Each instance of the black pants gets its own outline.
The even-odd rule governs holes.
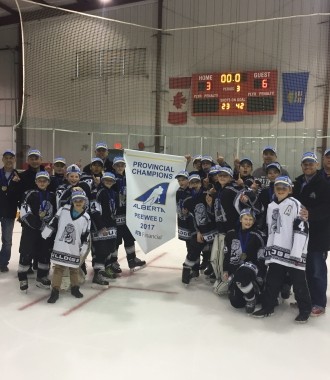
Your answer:
[[[124,247],[130,247],[134,246],[135,239],[134,238],[127,226],[128,225],[118,225],[117,228],[117,241],[116,246],[117,250],[119,247],[122,243],[123,240],[124,242]]]
[[[27,272],[33,259],[38,262],[38,266],[37,277],[44,277],[48,275],[50,262],[50,257],[53,243],[53,239],[46,239],[46,240],[41,237],[41,232],[42,231],[23,226],[22,231],[19,250],[20,253],[18,275],[20,281],[27,279]]]
[[[282,286],[285,281],[285,278],[288,272],[292,282],[294,295],[298,305],[299,311],[302,313],[310,313],[311,309],[311,300],[310,295],[307,284],[305,271],[293,268],[288,267],[275,263],[271,263],[269,266],[266,278],[266,285],[262,303],[263,308],[270,310],[274,308],[277,304],[277,298]]]
[[[250,299],[259,295],[258,287],[256,283],[256,276],[255,272],[251,269],[243,266],[243,267],[238,268],[234,275],[229,287],[229,291],[228,295],[231,305],[236,308],[241,308],[245,306],[246,302],[246,298]],[[246,288],[250,283],[253,286],[251,290],[248,294],[244,294],[240,289],[242,287]],[[239,282],[240,287],[237,284]]]
[[[198,264],[199,267],[200,259],[200,255],[203,249],[206,245],[206,243],[205,242],[201,243],[197,242],[197,235],[193,235],[190,240],[186,243],[187,247],[187,254],[185,264],[191,267]]]
[[[92,250],[93,254],[93,258],[92,262],[94,269],[100,269],[104,270],[104,269],[107,265],[108,261],[110,264],[111,255],[115,252],[116,248],[116,239],[107,239],[103,240],[93,241],[92,244],[93,249]]]

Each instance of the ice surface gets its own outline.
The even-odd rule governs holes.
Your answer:
[[[274,316],[263,319],[255,319],[245,314],[244,310],[234,310],[225,297],[219,297],[212,292],[212,287],[202,276],[187,287],[181,285],[181,269],[185,254],[185,244],[175,239],[145,256],[141,251],[137,251],[137,256],[147,260],[148,266],[142,270],[130,275],[122,247],[119,252],[120,262],[124,271],[123,276],[112,283],[110,288],[104,291],[91,288],[92,269],[89,256],[87,261],[88,271],[86,282],[81,288],[84,298],[76,299],[69,293],[62,293],[56,304],[51,305],[46,302],[50,292],[36,287],[34,278],[29,280],[29,289],[27,295],[20,292],[16,273],[19,253],[20,225],[16,223],[9,273],[0,273],[1,332],[0,343],[0,379],[48,380],[97,379],[185,380],[204,379],[227,380],[245,379],[309,379],[316,376],[320,379],[330,379],[330,314],[317,318],[311,318],[306,325],[298,325],[293,322],[297,312],[286,301],[277,308]]]

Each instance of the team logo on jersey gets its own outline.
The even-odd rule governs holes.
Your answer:
[[[313,192],[308,196],[311,198],[316,199],[316,195],[315,192]]]
[[[292,206],[290,205],[288,206],[287,207],[284,212],[285,215],[290,216],[292,210]]]
[[[67,224],[64,230],[60,239],[58,240],[63,241],[68,244],[75,244],[76,236],[76,232],[73,224],[69,223],[70,224]]]
[[[134,200],[138,201],[143,202],[144,205],[150,206],[155,204],[158,205],[164,205],[166,204],[166,200],[167,192],[169,185],[169,183],[160,183],[151,188]]]

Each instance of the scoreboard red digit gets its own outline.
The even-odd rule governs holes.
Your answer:
[[[226,116],[249,115],[271,115],[276,114],[277,104],[277,70],[261,70],[259,71],[231,72],[203,74],[192,74],[193,116]]]

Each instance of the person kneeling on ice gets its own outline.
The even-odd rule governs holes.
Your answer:
[[[255,308],[257,300],[266,270],[264,263],[264,237],[260,231],[258,231],[255,224],[256,218],[254,211],[249,208],[245,208],[240,213],[240,226],[235,230],[229,230],[225,237],[223,271],[222,280],[229,283],[228,295],[232,306],[236,308],[241,308],[245,307],[246,313],[252,313]]]
[[[79,267],[81,258],[85,255],[88,250],[90,230],[90,217],[85,209],[86,195],[84,191],[80,188],[74,188],[71,197],[71,205],[65,205],[60,208],[47,227],[45,227],[42,233],[42,237],[46,239],[50,238],[53,233],[56,232],[54,247],[51,256],[51,261],[54,265],[54,270],[52,280],[52,290],[51,295],[47,302],[54,303],[58,300],[64,269],[69,266],[71,286],[71,294],[77,298],[84,297],[79,288]]]
[[[312,310],[311,299],[307,284],[305,272],[309,231],[309,226],[307,221],[302,220],[300,214],[302,206],[298,200],[291,196],[293,184],[288,176],[280,176],[275,179],[274,188],[275,196],[273,201],[269,204],[267,212],[268,239],[265,251],[265,262],[268,267],[265,289],[262,301],[262,308],[252,314],[255,317],[261,318],[273,315],[275,306],[277,305],[277,298],[285,279],[286,274],[289,273],[293,286],[294,295],[299,309],[299,313],[295,320],[298,323],[306,323]]]

